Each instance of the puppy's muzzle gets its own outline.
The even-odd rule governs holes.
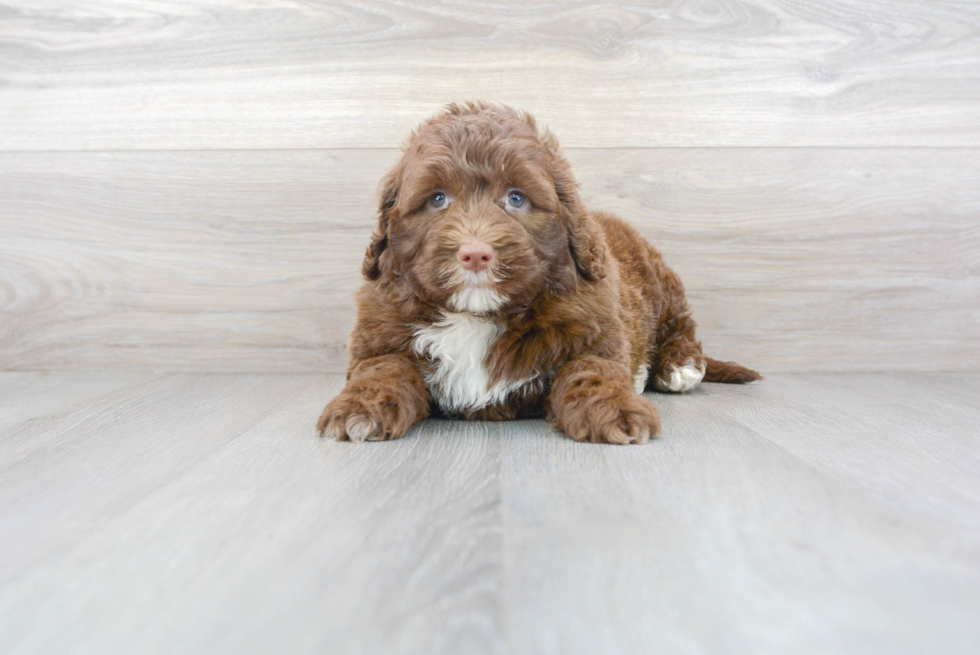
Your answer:
[[[459,245],[456,257],[462,267],[465,269],[475,273],[488,269],[494,257],[495,252],[493,247],[487,243],[479,241],[475,241]]]

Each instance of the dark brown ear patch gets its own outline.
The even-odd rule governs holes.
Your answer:
[[[606,245],[600,228],[584,207],[578,194],[576,182],[572,174],[570,165],[559,152],[557,140],[547,132],[544,137],[545,142],[552,154],[552,173],[555,190],[569,234],[569,245],[576,268],[585,279],[595,281],[605,277],[605,253]]]
[[[380,275],[380,261],[381,255],[386,248],[388,243],[387,232],[387,221],[382,219],[379,231],[374,234],[370,243],[366,251],[364,260],[362,264],[362,273],[368,280],[376,280]]]
[[[577,269],[584,278],[591,281],[602,279],[605,275],[605,242],[600,228],[584,208],[578,196],[575,183],[571,179],[567,162],[562,161],[563,165],[557,168],[555,176],[555,189],[560,202],[568,229],[570,250]]]
[[[397,200],[397,190],[393,171],[385,179],[384,186],[379,203],[379,214],[378,225],[367,248],[362,266],[362,274],[369,280],[377,280],[381,272],[380,262],[382,254],[388,246],[388,232],[389,216]]]
[[[591,217],[584,213],[580,215],[572,217],[569,229],[569,241],[573,259],[578,270],[585,279],[593,281],[605,278],[605,243],[598,225]]]

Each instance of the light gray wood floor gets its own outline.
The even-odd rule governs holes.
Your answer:
[[[147,373],[0,374],[0,652],[12,653],[891,653],[976,653],[980,647],[980,375],[773,375],[757,386],[706,385],[685,396],[652,395],[666,425],[661,439],[646,446],[620,447],[575,444],[536,421],[497,423],[429,421],[398,442],[358,445],[317,440],[311,427],[323,404],[343,384],[339,375],[153,374]]]

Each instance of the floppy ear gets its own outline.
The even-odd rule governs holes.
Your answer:
[[[362,264],[362,274],[369,280],[375,280],[379,278],[381,273],[381,258],[388,245],[388,229],[390,214],[397,200],[396,174],[392,171],[386,175],[383,181],[379,204],[379,223],[373,234]]]
[[[596,221],[587,214],[583,212],[577,219],[573,221],[569,230],[569,239],[572,255],[578,270],[585,279],[595,281],[605,277],[605,240]]]
[[[605,256],[606,244],[600,227],[585,208],[578,194],[577,185],[572,176],[570,166],[559,154],[555,153],[556,159],[553,165],[553,173],[557,195],[561,206],[562,216],[568,230],[570,250],[577,269],[584,278],[591,281],[599,280],[605,277]]]

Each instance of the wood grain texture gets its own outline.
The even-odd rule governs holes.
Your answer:
[[[398,158],[395,150],[110,153],[9,153],[0,155],[0,357],[1,369],[49,370],[109,367],[169,371],[343,371],[362,253],[374,224],[375,186],[384,169]],[[980,364],[980,174],[971,149],[597,149],[568,151],[588,204],[615,211],[641,228],[685,281],[707,351],[717,357],[738,359],[763,371],[817,371],[976,370]]]
[[[63,652],[219,653],[322,652],[569,654],[658,652],[767,653],[975,653],[980,646],[980,483],[977,479],[980,375],[774,375],[752,386],[704,385],[686,395],[650,394],[665,420],[663,437],[644,447],[575,444],[538,421],[500,422],[426,421],[397,442],[359,445],[318,440],[311,427],[323,404],[344,383],[340,376],[98,373],[0,373],[0,641],[4,654]]]
[[[836,376],[776,376],[755,387],[702,386],[691,396],[655,396],[664,421],[664,437],[651,448],[638,451],[583,447],[563,440],[547,441],[528,429],[511,436],[504,451],[503,482],[512,585],[508,599],[515,618],[515,651],[531,653],[719,652],[728,653],[926,652],[938,648],[966,654],[980,643],[972,617],[980,609],[980,560],[976,557],[980,495],[975,476],[966,472],[980,454],[977,413],[933,386],[935,376]],[[976,394],[976,378],[954,378],[956,384]],[[907,396],[914,389],[914,398],[941,411],[933,415]]]
[[[327,652],[416,652],[423,642],[431,653],[489,652],[499,630],[497,597],[501,541],[497,442],[478,424],[455,424],[442,429],[438,439],[407,439],[370,451],[318,440],[312,427],[319,409],[342,385],[341,377],[299,376],[174,375],[145,377],[137,390],[110,393],[83,408],[70,390],[51,395],[51,413],[4,428],[4,442],[30,442],[29,457],[0,450],[0,648],[4,653],[77,652]],[[87,378],[107,388],[119,373]],[[78,391],[87,397],[86,381],[73,376]],[[28,396],[32,380],[19,375],[20,385]],[[31,606],[30,621],[18,613]],[[19,395],[3,399],[14,406]]]
[[[531,110],[575,147],[725,146],[980,146],[980,13],[974,3],[954,0],[789,1],[757,0],[543,3],[492,2],[225,2],[198,0],[150,4],[128,0],[77,3],[6,0],[0,9],[0,149],[14,150],[392,147],[419,121],[446,102],[479,98],[506,102]]]

